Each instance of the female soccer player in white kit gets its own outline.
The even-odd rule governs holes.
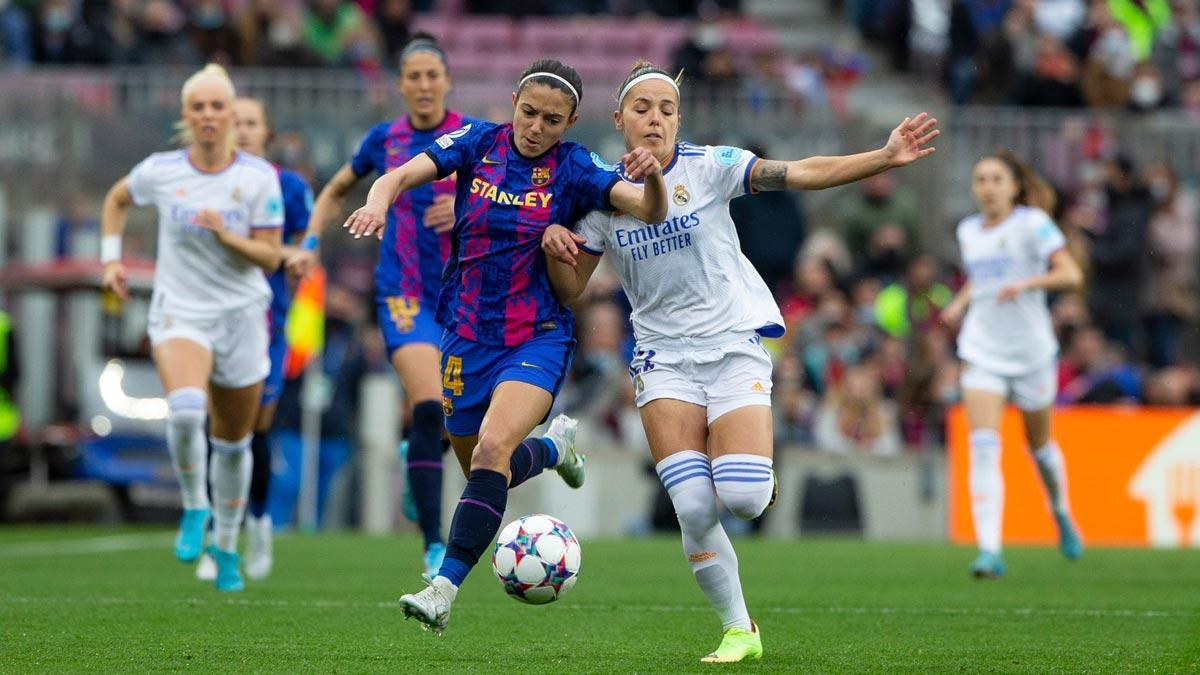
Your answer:
[[[958,354],[964,363],[961,384],[970,433],[969,489],[979,553],[969,570],[977,578],[1001,576],[1007,568],[1001,556],[1001,530],[1004,489],[1000,458],[1000,426],[1006,399],[1010,398],[1022,412],[1026,436],[1048,496],[1059,531],[1061,552],[1070,560],[1082,554],[1082,543],[1070,516],[1064,462],[1059,448],[1051,437],[1052,406],[1057,392],[1057,345],[1046,301],[1046,291],[1078,290],[1084,278],[1078,265],[1065,248],[1065,238],[1047,213],[1053,209],[1054,190],[1009,152],[998,152],[980,159],[972,171],[972,193],[980,212],[961,220],[956,231],[968,281],[942,315],[947,324],[963,323],[958,339]]]
[[[237,542],[248,494],[251,471],[250,445],[265,378],[269,371],[267,311],[272,296],[264,272],[274,271],[281,264],[281,229],[284,215],[279,181],[275,168],[265,160],[234,149],[234,87],[224,69],[212,63],[186,80],[181,92],[183,149],[152,154],[113,186],[106,197],[102,217],[102,253],[105,288],[127,300],[126,272],[120,262],[122,236],[130,205],[155,205],[159,216],[158,252],[148,326],[154,359],[168,397],[167,443],[181,488],[184,510],[174,548],[177,559],[188,563],[198,558],[211,509],[206,487],[205,417],[210,412],[209,439],[213,448],[210,471],[215,543],[209,550],[217,564],[216,589],[239,592],[244,587],[238,567]]]
[[[641,146],[651,151],[663,167],[670,202],[666,221],[648,224],[617,213],[593,212],[579,222],[575,236],[561,225],[550,228],[542,239],[558,299],[569,303],[583,291],[602,254],[607,253],[633,306],[632,320],[637,344],[631,366],[637,401],[658,473],[675,507],[682,531],[684,550],[696,580],[723,622],[725,633],[720,646],[702,661],[731,662],[762,657],[761,638],[743,600],[736,555],[717,517],[718,498],[739,519],[757,518],[772,502],[775,491],[771,405],[772,363],[760,339],[782,335],[784,322],[768,287],[741,252],[728,204],[733,198],[766,190],[809,190],[844,184],[906,164],[934,152],[923,146],[939,134],[924,114],[898,125],[882,150],[842,157],[816,157],[793,162],[765,161],[739,148],[702,146],[676,141],[680,118],[679,89],[674,79],[649,63],[637,62],[620,90],[614,119],[630,151]]]

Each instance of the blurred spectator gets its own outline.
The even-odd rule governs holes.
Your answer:
[[[186,18],[179,6],[167,0],[147,0],[141,9],[139,16],[140,39],[136,51],[138,62],[159,65],[178,65],[198,62],[200,58],[195,48],[185,37]]]
[[[927,447],[944,439],[944,416],[946,408],[959,398],[959,365],[954,353],[951,337],[944,328],[937,326],[925,332],[917,339],[915,356],[911,359],[904,382],[896,397],[901,421],[902,436],[906,445],[916,448]]]
[[[83,58],[82,47],[78,44],[80,21],[78,6],[70,0],[47,0],[40,4],[36,15],[37,29],[35,36],[35,46],[38,61],[43,63],[64,64],[81,62]]]
[[[775,289],[791,275],[795,253],[803,246],[806,230],[806,220],[800,194],[786,191],[767,191],[748,197],[733,200],[730,205],[730,213],[736,227],[742,250],[771,289]],[[745,147],[759,157],[770,157],[769,153],[761,146],[751,143]]]
[[[563,394],[555,404],[555,409],[575,417],[600,418],[609,417],[623,400],[623,391],[631,386],[626,367],[631,357],[625,353],[627,315],[612,301],[603,300],[587,306],[579,311],[577,323],[579,346],[574,357]]]
[[[940,312],[954,297],[948,286],[938,281],[937,261],[929,254],[922,254],[910,261],[903,280],[891,284],[881,291],[875,303],[875,317],[877,324],[884,332],[896,338],[906,339],[912,336],[914,332],[923,333],[937,324]]]
[[[861,364],[870,349],[873,336],[870,328],[857,324],[844,294],[834,289],[823,296],[816,310],[793,339],[799,348],[805,372],[805,379],[818,394],[822,394],[839,381],[848,367]]]
[[[294,8],[286,7],[275,0],[250,0],[237,19],[240,46],[239,51],[240,62],[245,65],[256,64],[267,66],[311,67],[321,65],[322,61],[314,54],[305,48],[303,15]]]
[[[1090,107],[1123,107],[1129,102],[1130,82],[1137,62],[1133,43],[1125,28],[1114,17],[1106,0],[1093,0],[1089,12],[1089,18],[1085,28],[1085,64],[1082,83],[1084,99]]]
[[[811,388],[805,386],[804,368],[798,355],[793,352],[786,352],[776,360],[772,397],[773,401],[772,406],[776,421],[775,428],[776,438],[779,443],[810,443],[812,439],[812,426],[815,413],[819,400]]]
[[[1002,30],[1003,22],[1013,4],[1013,0],[954,0],[951,9],[949,27],[949,50],[947,56],[947,80],[952,101],[958,105],[974,101],[986,102],[1001,100],[1011,87],[1009,82],[1012,73],[1011,52]]]
[[[915,193],[907,187],[898,186],[893,172],[884,172],[862,181],[855,192],[842,198],[832,210],[835,227],[856,261],[855,267],[860,274],[882,276],[890,280],[902,275],[907,258],[922,248],[920,228],[921,214]]]
[[[835,280],[834,273],[829,263],[822,259],[801,255],[795,257],[791,292],[784,295],[780,303],[782,314],[789,333],[794,336],[800,326],[815,310],[826,294],[835,290]]]
[[[1135,167],[1129,159],[1122,157],[1108,163],[1106,188],[1107,206],[1104,221],[1092,224],[1092,252],[1091,309],[1094,318],[1108,339],[1114,340],[1132,354],[1141,281],[1146,229],[1151,213],[1152,203],[1149,192],[1137,182]]]
[[[1082,25],[1086,15],[1086,4],[1084,0],[1037,0],[1033,5],[1033,17],[1037,31],[1063,41],[1069,39]]]
[[[188,8],[187,29],[198,52],[204,60],[231,64],[238,47],[238,35],[235,29],[232,13],[232,3],[227,0],[192,0]]]
[[[901,444],[898,419],[894,403],[883,398],[878,373],[871,368],[859,366],[847,369],[841,382],[828,390],[816,414],[815,429],[815,440],[819,450],[841,454],[895,455],[901,451]]]
[[[1083,96],[1079,86],[1080,71],[1077,59],[1060,40],[1050,36],[1042,36],[1036,40],[1032,69],[1019,80],[1013,98],[1016,104],[1030,106],[1065,107],[1077,107],[1083,105]]]
[[[1179,100],[1183,83],[1200,77],[1200,15],[1196,0],[1173,0],[1172,5],[1172,17],[1169,24],[1162,27],[1156,35],[1152,49],[1150,62],[1154,64],[1161,78],[1165,96],[1174,103]]]
[[[22,8],[12,4],[11,0],[0,0],[0,63],[27,64],[34,59],[33,37],[30,19]]]
[[[1167,0],[1107,0],[1107,4],[1115,20],[1121,24],[1129,36],[1134,59],[1138,62],[1142,62],[1150,56],[1155,33],[1171,21],[1171,9]]]
[[[352,2],[344,0],[309,0],[308,10],[304,16],[303,35],[305,46],[328,65],[367,67],[378,64],[378,53],[375,42],[373,28],[360,8]]]
[[[1122,402],[1137,402],[1141,394],[1141,379],[1136,369],[1125,360],[1123,350],[1107,342],[1099,330],[1089,327],[1076,331],[1059,365],[1059,403],[1107,404]]]
[[[409,26],[411,7],[409,0],[378,0],[375,9],[375,16],[383,44],[385,60],[389,65],[397,63],[399,54],[408,40],[410,33]]]
[[[1150,219],[1146,234],[1145,281],[1141,297],[1141,312],[1145,326],[1147,359],[1152,366],[1160,367],[1179,363],[1181,335],[1185,325],[1200,317],[1200,298],[1197,294],[1197,255],[1200,230],[1193,198],[1182,189],[1173,171],[1165,163],[1158,163],[1146,170],[1147,185],[1154,202],[1154,211]]]
[[[1166,406],[1182,406],[1195,407],[1200,405],[1200,373],[1194,363],[1166,368],[1150,376],[1146,382],[1144,399],[1147,405]]]

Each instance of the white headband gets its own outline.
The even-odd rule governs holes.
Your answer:
[[[518,92],[529,79],[537,77],[548,77],[559,81],[566,86],[569,91],[574,95],[577,105],[582,99],[572,84],[564,78],[556,74],[548,72],[535,72],[521,79],[517,86]]]
[[[664,81],[670,84],[678,96],[680,92],[678,85],[673,79],[663,73],[655,72],[650,72],[634,78],[624,86],[619,95],[618,100],[619,105],[631,89],[638,84],[648,80],[657,79]]]

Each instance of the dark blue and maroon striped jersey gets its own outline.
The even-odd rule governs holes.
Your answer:
[[[441,137],[425,151],[438,167],[438,176],[457,175],[456,223],[452,232],[450,257],[445,270],[437,316],[439,324],[465,338],[479,343],[509,346],[522,344],[538,333],[548,331],[573,332],[573,318],[569,310],[558,302],[551,289],[540,244],[543,233],[550,224],[570,225],[592,209],[612,210],[610,193],[619,176],[580,145],[562,141],[534,159],[521,156],[512,140],[512,125],[476,122]]]

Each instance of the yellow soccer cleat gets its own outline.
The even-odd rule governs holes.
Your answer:
[[[726,630],[721,643],[716,650],[701,659],[701,663],[730,663],[762,659],[763,652],[760,634],[756,623],[751,620],[751,631],[735,627]]]

